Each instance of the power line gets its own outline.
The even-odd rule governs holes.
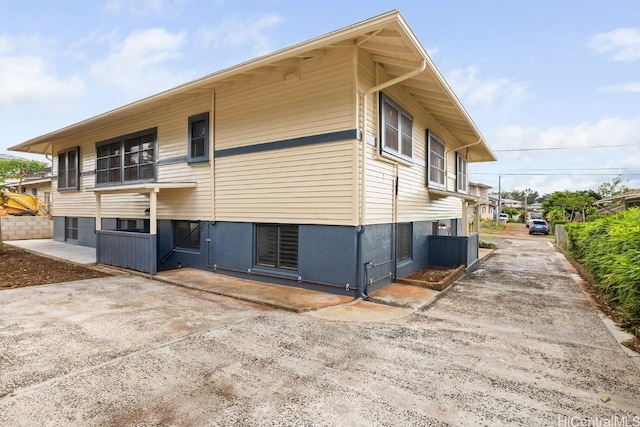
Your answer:
[[[597,145],[574,147],[552,147],[530,148],[504,149],[494,149],[493,152],[510,152],[533,151],[540,151],[563,150],[577,149],[592,148],[604,148],[625,147],[629,147],[636,146],[633,144],[617,144],[615,145]]]
[[[633,176],[640,176],[640,173],[525,173],[521,172],[507,173],[485,172],[470,172],[469,175],[492,175],[515,176],[556,176],[560,175],[565,176],[617,176],[622,175],[626,177]]]

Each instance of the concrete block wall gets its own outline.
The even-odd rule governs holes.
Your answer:
[[[4,216],[0,218],[0,224],[2,228],[2,237],[4,241],[15,240],[44,239],[53,238],[53,220],[46,217],[22,216]]]

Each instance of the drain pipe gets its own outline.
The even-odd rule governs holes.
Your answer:
[[[458,147],[454,149],[450,149],[446,151],[445,156],[445,162],[446,160],[446,154],[448,154],[452,152],[453,151],[459,151],[476,145],[482,142],[482,137],[479,137],[477,141],[463,146],[462,147]]]
[[[362,276],[360,266],[363,265],[362,260],[362,252],[361,248],[362,242],[362,236],[366,228],[365,224],[357,227],[357,243],[356,252],[356,284],[359,291],[359,297],[365,301],[369,300],[368,291],[368,285],[365,280],[363,284],[361,284]]]
[[[366,177],[366,154],[367,134],[366,130],[368,117],[368,99],[371,94],[378,92],[388,87],[396,84],[422,73],[426,69],[427,63],[426,59],[422,59],[420,66],[414,70],[406,74],[377,85],[364,92],[362,109],[363,107],[361,130],[362,128],[363,147],[361,155],[361,188],[362,186],[361,197],[360,224],[363,225],[366,217],[366,193],[365,189]],[[376,156],[376,159],[388,162],[388,163],[395,164],[397,174],[397,165],[395,162]]]

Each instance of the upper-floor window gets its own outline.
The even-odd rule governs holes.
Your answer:
[[[382,92],[380,95],[381,147],[382,152],[403,158],[412,159],[413,139],[413,117]]]
[[[96,153],[96,184],[115,184],[139,181],[150,181],[155,179],[155,152],[156,128],[120,137],[97,144]]]
[[[192,162],[209,161],[209,113],[204,113],[189,117],[189,136],[188,161]]]
[[[443,142],[429,131],[427,131],[427,139],[429,147],[428,166],[428,184],[440,187],[445,187],[445,146]]]
[[[58,152],[58,182],[57,184],[58,190],[79,190],[79,175],[80,171],[79,166],[79,147],[74,147],[74,148]]]
[[[457,172],[456,176],[457,186],[457,190],[461,192],[466,192],[468,189],[468,166],[466,158],[459,154],[457,154]]]

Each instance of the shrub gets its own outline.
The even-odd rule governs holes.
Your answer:
[[[479,241],[479,246],[480,248],[491,249],[496,249],[497,247],[497,245],[489,242],[484,241],[480,240],[482,241]]]
[[[600,288],[610,297],[621,305],[623,316],[627,318],[640,317],[640,208],[634,208],[615,215],[600,218],[590,222],[566,224],[568,236],[568,247],[571,253],[596,279]]]

